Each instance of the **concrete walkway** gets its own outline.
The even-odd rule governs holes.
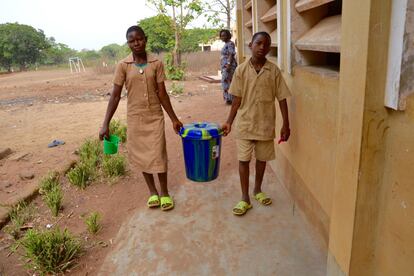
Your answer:
[[[108,254],[99,275],[251,275],[308,276],[325,275],[326,257],[322,242],[298,210],[294,210],[291,198],[282,185],[276,182],[274,174],[268,166],[264,181],[264,188],[273,198],[273,205],[265,207],[253,201],[253,207],[245,217],[235,217],[230,211],[240,196],[238,172],[235,168],[225,175],[221,175],[217,180],[209,183],[196,183],[182,179],[181,185],[175,186],[171,192],[177,203],[173,211],[163,212],[158,209],[152,210],[142,207],[122,226],[114,242],[114,249]],[[252,175],[251,183],[255,182]]]

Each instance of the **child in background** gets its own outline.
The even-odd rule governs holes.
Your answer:
[[[286,98],[291,95],[284,81],[281,73],[277,66],[267,60],[266,55],[270,52],[271,38],[267,32],[258,32],[253,36],[249,46],[253,56],[244,62],[236,69],[229,91],[234,96],[231,109],[227,121],[221,126],[225,136],[230,133],[232,124],[237,114],[236,126],[235,124],[242,196],[241,201],[233,208],[233,215],[243,215],[252,207],[249,194],[249,164],[254,150],[256,161],[256,169],[255,184],[253,194],[255,199],[263,205],[269,205],[273,202],[261,189],[262,183],[267,161],[275,159],[274,141],[275,137],[275,119],[276,115],[275,98],[278,100],[283,120],[283,124],[280,134],[280,141],[288,141],[290,134],[287,103]]]

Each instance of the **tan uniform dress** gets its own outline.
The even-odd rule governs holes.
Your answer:
[[[165,80],[165,76],[163,64],[155,56],[147,55],[147,65],[144,70],[144,74],[140,74],[139,69],[134,63],[133,56],[131,53],[130,55],[118,63],[115,71],[114,84],[121,86],[125,85],[127,92],[127,144],[129,161],[133,168],[148,173],[162,173],[167,171],[167,157],[165,133],[164,118],[162,108],[157,93],[157,83],[161,83]]]
[[[233,95],[241,98],[241,104],[238,110],[236,118],[235,130],[238,146],[238,157],[240,161],[249,161],[254,148],[257,160],[266,161],[274,159],[274,140],[276,132],[275,127],[276,112],[275,103],[275,99],[281,101],[290,96],[289,90],[277,66],[267,60],[258,74],[249,59],[237,66],[229,91]]]

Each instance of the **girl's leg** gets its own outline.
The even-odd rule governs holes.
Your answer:
[[[250,204],[249,189],[249,165],[250,161],[239,161],[239,170],[240,180],[242,192],[242,200]]]
[[[153,175],[148,173],[143,172],[143,175],[150,192],[151,195],[158,195],[158,192],[155,186]]]
[[[159,182],[160,182],[161,191],[160,196],[169,196],[168,188],[167,183],[167,172],[163,173],[158,173]]]
[[[265,170],[266,166],[266,161],[264,161],[256,160],[256,173],[255,180],[254,195],[255,195],[261,192],[261,187]]]

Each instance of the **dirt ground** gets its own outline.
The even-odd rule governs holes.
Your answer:
[[[0,75],[0,133],[2,133],[0,148],[11,148],[14,154],[0,161],[0,205],[10,204],[24,192],[31,189],[49,171],[62,169],[69,161],[77,158],[74,152],[86,138],[96,137],[105,112],[111,89],[112,74],[98,74],[91,70],[85,73],[72,75],[66,70],[16,73],[8,75]],[[87,248],[78,265],[71,272],[76,275],[95,275],[106,255],[121,224],[137,207],[146,204],[147,192],[142,177],[129,169],[127,176],[121,178],[115,183],[95,183],[85,190],[77,190],[64,179],[63,184],[65,195],[62,213],[54,219],[40,197],[36,197],[32,203],[36,210],[34,226],[44,229],[47,224],[53,224],[62,228],[66,227],[73,233],[81,236]],[[203,120],[217,122],[223,121],[227,115],[228,107],[222,102],[220,84],[211,84],[197,80],[194,74],[190,79],[184,82],[184,94],[177,97],[171,97],[173,106],[183,123]],[[0,275],[28,275],[17,253],[11,254],[10,247],[12,242],[7,234],[0,230]],[[166,118],[166,129],[168,141],[169,163],[171,167],[169,177],[171,186],[178,185],[176,174],[183,174],[183,163],[180,138],[172,131],[170,121]],[[103,229],[95,236],[91,237],[87,232],[82,217],[91,211],[99,211],[102,215]],[[126,116],[126,98],[123,98],[114,117],[124,120]],[[48,149],[47,145],[55,139],[65,140],[66,145]],[[227,154],[222,160],[222,170],[232,165],[228,158],[233,155]],[[32,180],[21,180],[20,173],[35,174]]]

